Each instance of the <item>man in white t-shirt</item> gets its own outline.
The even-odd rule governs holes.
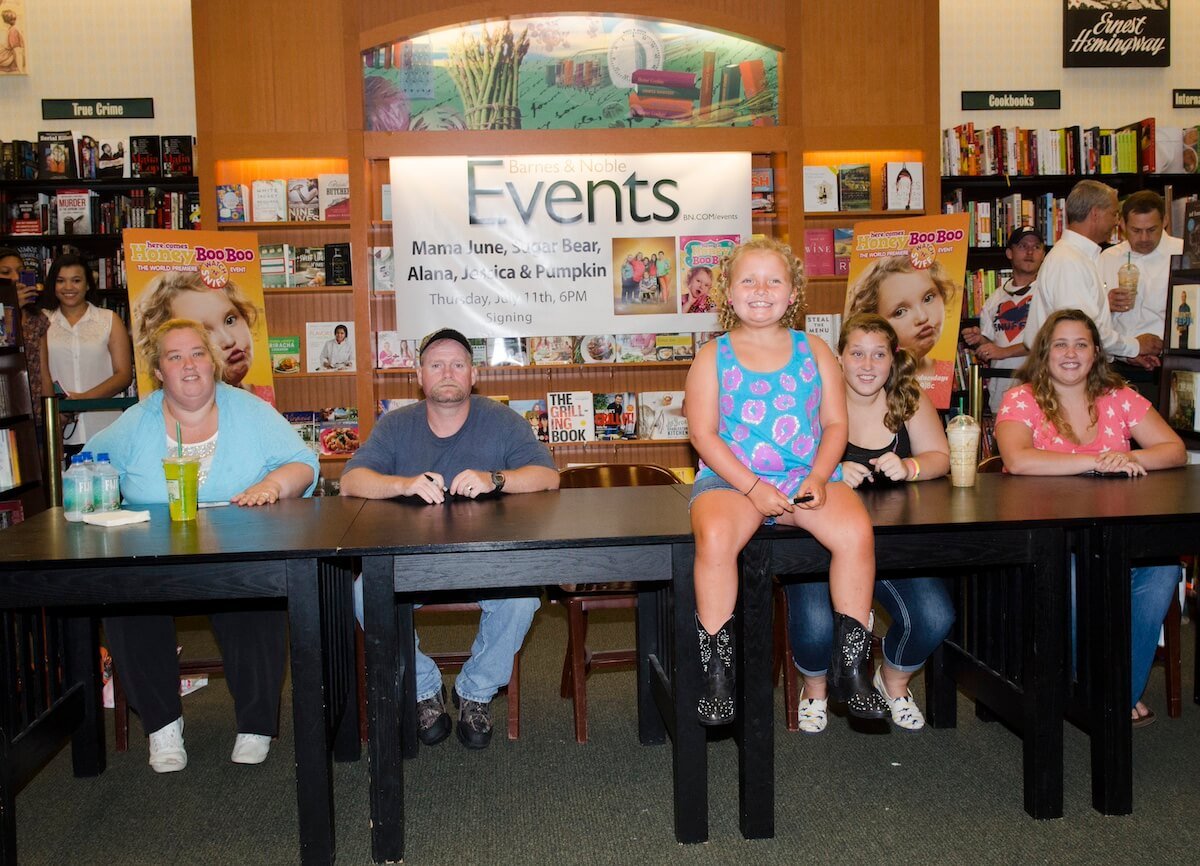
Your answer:
[[[1122,222],[1126,240],[1101,252],[1099,264],[1101,277],[1108,290],[1108,299],[1114,327],[1122,335],[1135,338],[1142,334],[1164,335],[1171,256],[1182,254],[1183,241],[1164,232],[1166,206],[1163,197],[1152,191],[1145,190],[1130,195],[1121,206]],[[1118,271],[1128,261],[1139,269],[1138,289],[1132,296],[1118,287]]]
[[[1158,366],[1162,345],[1161,335],[1145,333],[1132,337],[1122,335],[1113,327],[1107,295],[1098,267],[1102,243],[1109,241],[1118,218],[1117,195],[1112,187],[1093,180],[1081,180],[1073,187],[1067,199],[1065,230],[1046,257],[1038,277],[1038,288],[1033,297],[1023,341],[1030,348],[1038,330],[1049,315],[1059,309],[1078,308],[1092,318],[1099,332],[1103,348],[1110,357],[1123,358],[1147,370]]]
[[[967,345],[973,348],[978,361],[994,368],[1017,369],[1028,351],[1022,340],[1039,270],[1046,255],[1045,244],[1036,230],[1023,226],[1011,234],[1006,245],[1006,255],[1012,266],[1012,277],[989,296],[981,311],[979,327],[963,328],[962,336]],[[990,413],[998,412],[1003,393],[1014,383],[1008,378],[991,377],[987,379]]]

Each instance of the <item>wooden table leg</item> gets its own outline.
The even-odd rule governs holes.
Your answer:
[[[1036,818],[1057,818],[1063,815],[1063,736],[1065,697],[1063,628],[1066,608],[1066,548],[1063,531],[1056,529],[1044,529],[1032,532],[1032,564],[1027,568],[1028,584],[1022,595],[1024,603],[1024,620],[1029,630],[1024,643],[1023,671],[1025,683],[1022,703],[1023,727],[1024,803],[1027,813]]]
[[[674,716],[673,767],[675,831],[677,840],[682,843],[704,842],[708,839],[708,795],[707,737],[705,728],[699,724],[696,710],[701,688],[701,681],[695,623],[695,598],[693,578],[694,546],[690,544],[677,544],[672,546],[672,593],[673,597],[671,671]]]
[[[372,857],[375,862],[393,862],[402,860],[404,855],[404,770],[399,737],[400,717],[403,713],[401,679],[405,675],[406,659],[401,653],[394,589],[394,559],[389,556],[363,557],[362,564],[365,651],[367,672],[368,745]]]
[[[333,810],[332,763],[327,727],[322,638],[320,623],[320,591],[317,560],[288,560],[286,564],[291,662],[298,813],[302,863],[330,863],[335,852]]]
[[[664,614],[663,607],[666,600],[666,588],[664,584],[639,582],[636,586],[638,592],[636,614],[637,696],[639,742],[643,745],[655,745],[664,743],[666,739],[666,728],[654,698],[651,658],[662,658],[668,645],[667,635],[663,633]]]
[[[932,728],[955,728],[957,723],[957,685],[953,677],[947,674],[944,645],[939,645],[925,662],[924,679],[926,695],[926,720]]]
[[[1123,815],[1132,813],[1132,731],[1130,707],[1131,679],[1131,612],[1130,565],[1127,530],[1122,526],[1111,525],[1102,529],[1094,529],[1086,549],[1088,555],[1079,557],[1077,581],[1087,581],[1090,696],[1088,710],[1090,734],[1093,808],[1104,814]]]
[[[338,683],[340,693],[335,697],[341,705],[333,708],[336,724],[333,739],[335,760],[341,762],[357,761],[361,756],[361,746],[357,684],[358,678],[356,644],[356,626],[353,607],[353,574],[348,562],[341,560],[330,560],[321,564],[322,595],[326,605],[325,618],[328,622],[327,630],[333,646],[327,647],[328,652],[326,660],[331,681]]]
[[[72,763],[74,775],[78,777],[97,776],[105,770],[106,762],[104,720],[99,669],[99,645],[97,621],[92,615],[66,617],[64,622],[66,642],[65,672],[68,683],[78,683],[82,686],[83,704],[83,722],[72,734]]]
[[[773,603],[771,562],[772,542],[768,539],[749,542],[741,557],[740,617],[737,623],[737,690],[738,702],[735,729],[739,752],[739,825],[744,838],[772,838],[774,834],[774,749],[773,734],[774,684],[772,679],[773,645]]]

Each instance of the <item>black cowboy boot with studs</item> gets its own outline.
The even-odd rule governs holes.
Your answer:
[[[834,638],[833,651],[828,674],[828,695],[831,702],[844,703],[851,715],[863,719],[883,719],[889,714],[888,704],[872,686],[869,673],[872,642],[870,630],[851,617],[834,611]]]
[[[726,621],[715,635],[709,634],[696,616],[696,624],[702,674],[701,696],[697,706],[699,724],[707,726],[717,726],[731,723],[735,718],[734,701],[734,676],[733,617]]]

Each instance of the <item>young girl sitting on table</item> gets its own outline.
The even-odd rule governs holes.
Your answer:
[[[1039,329],[1027,360],[1015,377],[1019,385],[1005,393],[997,418],[996,437],[1006,470],[1017,475],[1069,475],[1093,472],[1138,477],[1151,470],[1180,466],[1187,462],[1184,443],[1145,399],[1113,370],[1102,348],[1097,327],[1087,314],[1078,309],[1063,309],[1051,314]],[[1136,567],[1131,570],[1131,714],[1135,728],[1151,723],[1155,716],[1140,700],[1148,679],[1162,623],[1182,574],[1176,564]],[[1131,439],[1139,446],[1132,450]]]
[[[833,353],[819,340],[790,328],[805,307],[803,269],[788,246],[768,238],[743,243],[718,266],[715,296],[720,326],[729,332],[702,347],[687,377],[685,400],[691,441],[701,458],[690,506],[695,542],[696,620],[703,680],[698,712],[701,725],[723,725],[734,719],[733,617],[739,586],[738,553],[764,523],[780,522],[804,529],[831,552],[830,581],[835,634],[828,683],[830,700],[846,704],[855,717],[883,719],[889,707],[869,683],[870,632],[869,622],[875,567],[871,521],[857,495],[842,480],[837,468],[848,436],[844,383]]]
[[[949,469],[949,446],[936,411],[916,380],[916,358],[907,350],[899,348],[897,334],[886,320],[875,314],[860,313],[846,320],[839,338],[840,359],[846,387],[849,435],[840,467],[845,484],[863,490],[944,477]],[[876,668],[873,686],[889,706],[892,722],[902,730],[918,731],[926,723],[908,688],[910,680],[945,637],[954,621],[954,607],[941,577],[908,577],[876,580],[875,593],[893,621],[883,640],[884,663]],[[806,733],[820,733],[827,725],[826,667],[833,629],[828,587],[818,582],[787,583],[790,648],[805,681],[799,706],[799,727]]]

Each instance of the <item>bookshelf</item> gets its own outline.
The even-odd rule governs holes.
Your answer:
[[[123,275],[122,229],[127,228],[192,228],[197,205],[198,183],[196,177],[140,178],[0,180],[0,245],[17,249],[21,253],[25,268],[36,268],[38,282],[43,281],[50,263],[63,252],[75,252],[89,262],[97,277],[102,305],[119,311],[128,324],[127,295]],[[72,190],[88,191],[90,198],[90,216],[92,231],[85,233],[63,233],[58,231],[56,196]],[[41,224],[39,233],[14,233],[14,210],[19,202],[36,203]]]
[[[375,132],[367,128],[362,91],[363,50],[468,21],[499,21],[506,17],[572,14],[560,3],[538,0],[522,4],[469,2],[451,8],[432,0],[416,0],[403,8],[376,0],[299,0],[284,11],[281,2],[248,6],[224,0],[193,5],[201,200],[210,201],[218,181],[216,166],[226,161],[341,156],[348,160],[353,202],[348,237],[353,249],[353,290],[318,299],[301,293],[267,295],[272,332],[292,314],[290,304],[326,304],[352,312],[358,337],[357,376],[353,380],[353,400],[317,400],[307,379],[296,379],[286,399],[303,399],[304,406],[353,405],[359,407],[361,436],[369,434],[376,400],[418,396],[411,371],[375,370],[370,335],[395,328],[395,297],[371,292],[368,248],[392,245],[390,223],[382,219],[381,186],[388,181],[388,159],[400,156],[744,152],[752,155],[752,166],[772,168],[775,208],[754,211],[751,231],[779,237],[800,250],[804,228],[826,219],[804,214],[798,195],[807,154],[874,149],[915,155],[924,165],[926,207],[941,201],[936,160],[939,152],[938,0],[902,0],[882,7],[869,0],[847,0],[836,7],[771,0],[748,0],[731,13],[727,0],[697,0],[688,7],[687,24],[738,35],[779,51],[779,122],[739,127],[536,129]],[[519,399],[542,397],[548,390],[645,391],[683,389],[686,363],[563,367],[481,368],[479,392]],[[633,441],[555,448],[559,464],[585,461],[655,462],[670,466],[696,465],[687,443]],[[307,16],[323,21],[321,74],[278,53],[265,54],[255,49],[254,32],[271,32],[276,44],[308,44]],[[808,291],[810,312],[840,312],[844,302],[845,280],[813,280]],[[631,18],[680,20],[675,4],[613,0],[605,11]],[[905,51],[886,54],[877,50],[881,42],[906,45]],[[236,17],[243,25],[232,35],[225,24]],[[285,241],[291,227],[269,229]]]
[[[20,326],[21,312],[17,302],[16,286],[10,281],[0,279],[0,305],[3,311],[3,336],[0,340],[0,503],[20,502],[24,516],[28,517],[46,507],[45,492],[42,483],[42,464],[34,420]]]

